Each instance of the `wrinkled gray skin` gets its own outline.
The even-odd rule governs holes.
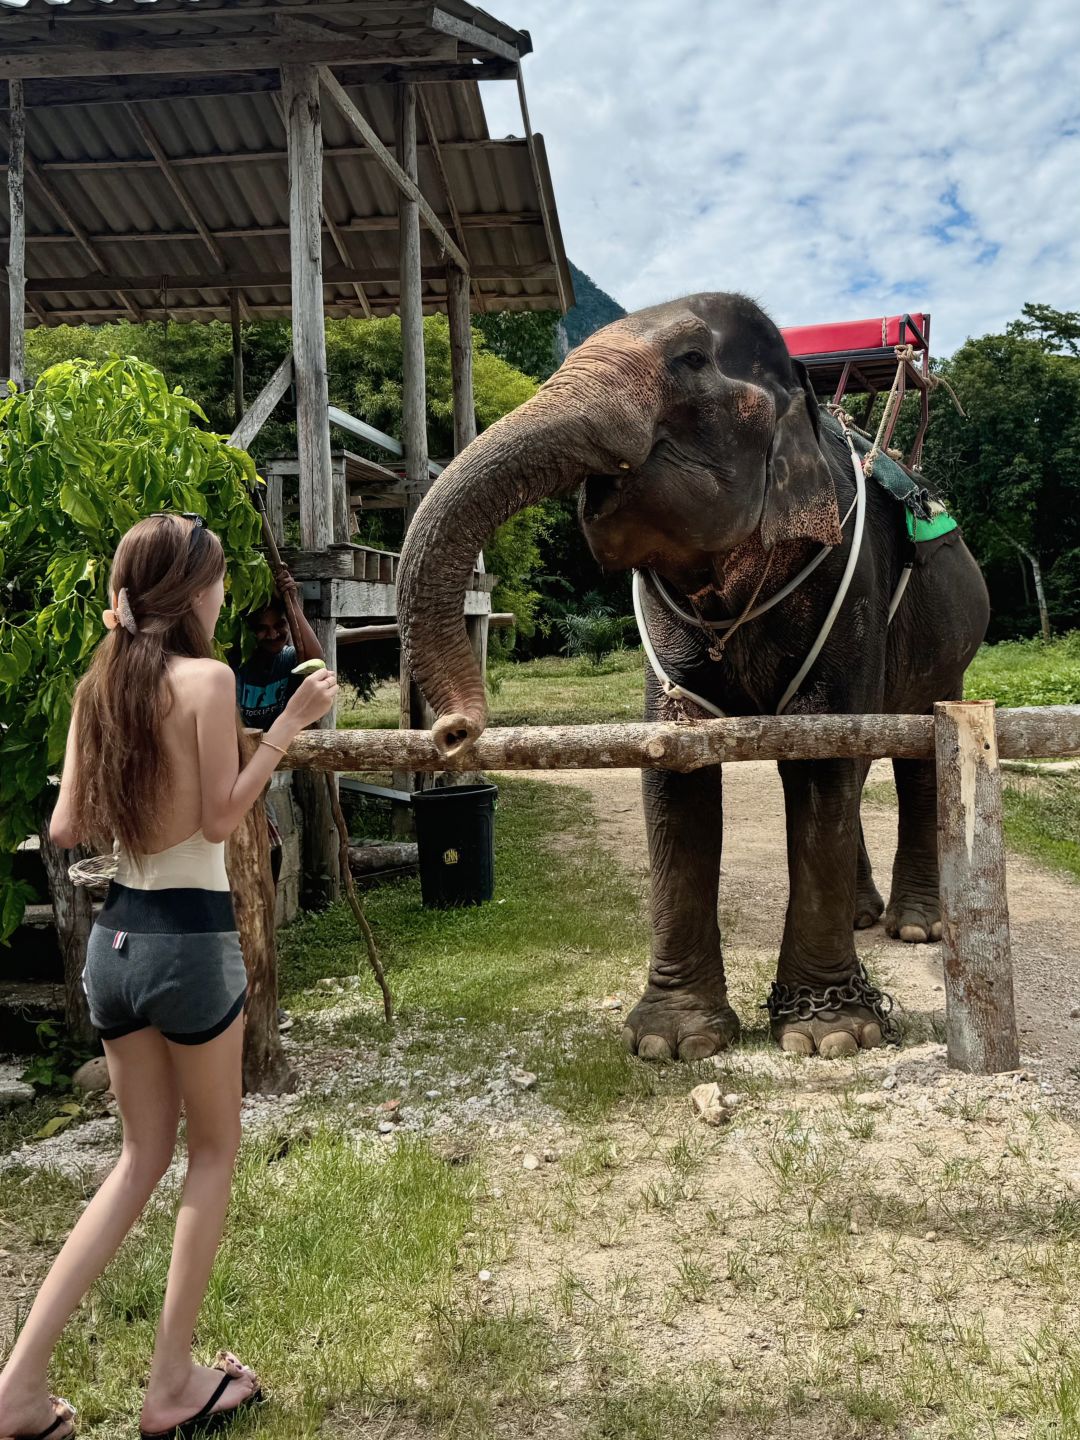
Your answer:
[[[802,588],[733,635],[720,661],[710,658],[701,630],[672,617],[650,589],[645,602],[649,628],[670,676],[732,715],[771,714],[810,649],[838,588],[854,526],[839,526],[855,493],[847,444],[823,431],[804,369],[790,359],[778,330],[755,304],[736,294],[701,294],[634,314],[589,337],[530,401],[483,433],[442,475],[419,510],[405,545],[398,583],[400,624],[410,664],[438,718],[432,734],[446,754],[470,743],[486,725],[484,689],[463,625],[463,592],[477,552],[499,523],[543,497],[580,489],[580,517],[590,548],[604,569],[651,568],[710,619],[740,614],[765,572],[761,598],[774,594],[825,543],[835,547]],[[943,546],[913,577],[891,628],[886,613],[908,551],[901,507],[871,482],[864,542],[850,591],[824,650],[787,713],[926,713],[935,701],[961,697],[963,673],[983,637],[988,618],[987,590],[965,545]],[[652,872],[652,957],[648,986],[625,1027],[626,1044],[644,1058],[700,1059],[726,1047],[738,1034],[738,1019],[728,1004],[717,914],[722,835],[721,766],[688,774],[644,772],[643,785]],[[777,970],[781,984],[821,987],[846,982],[857,966],[852,930],[873,924],[884,910],[862,842],[858,805],[867,767],[855,760],[781,763],[791,892]],[[886,920],[889,932],[914,943],[940,936],[933,763],[904,761],[894,764],[899,800],[899,841]],[[837,1055],[881,1042],[871,1012],[851,1005],[809,1022],[774,1022],[774,1036],[789,1051]],[[646,718],[673,718],[671,704],[648,676]]]

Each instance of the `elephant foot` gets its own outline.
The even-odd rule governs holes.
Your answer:
[[[854,928],[858,930],[869,929],[878,923],[885,909],[884,900],[873,884],[866,890],[861,888],[857,890],[854,918]]]
[[[940,904],[937,898],[932,899],[914,896],[895,896],[891,898],[885,917],[885,928],[888,935],[907,943],[931,943],[941,940],[942,926]]]
[[[672,989],[650,985],[628,1017],[623,1032],[623,1042],[629,1052],[645,1060],[664,1061],[676,1059],[687,1061],[701,1060],[727,1048],[738,1039],[740,1032],[739,1018],[727,1002],[726,990],[722,985],[716,989],[686,988]]]
[[[765,1006],[770,1015],[772,1035],[783,1051],[807,1056],[817,1054],[825,1059],[854,1055],[861,1049],[871,1049],[900,1036],[890,1016],[893,999],[872,985],[862,964],[855,960],[856,969],[845,981],[824,987],[804,986],[790,987],[778,981],[773,985]]]

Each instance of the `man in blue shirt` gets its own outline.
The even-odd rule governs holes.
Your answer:
[[[298,652],[289,631],[283,599],[286,594],[296,595],[298,586],[289,574],[283,572],[276,577],[279,596],[249,619],[256,638],[256,647],[250,659],[236,668],[237,701],[245,726],[266,731],[282,712],[290,697],[302,682],[302,677],[290,674],[298,662]],[[300,638],[307,659],[323,657],[322,648],[300,608],[302,631]]]

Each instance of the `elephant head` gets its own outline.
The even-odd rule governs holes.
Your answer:
[[[701,294],[633,314],[598,331],[573,352],[533,398],[482,433],[443,472],[418,510],[403,548],[398,583],[399,621],[408,664],[438,717],[432,733],[441,752],[451,755],[480,735],[486,722],[485,688],[463,624],[463,594],[477,554],[492,531],[520,510],[542,499],[580,489],[579,515],[591,551],[604,569],[650,567],[677,583],[706,583],[732,552],[755,536],[765,551],[786,540],[838,544],[841,538],[835,490],[819,445],[818,408],[804,368],[790,358],[780,332],[757,305],[740,295]]]

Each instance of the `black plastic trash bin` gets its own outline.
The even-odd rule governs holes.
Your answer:
[[[494,813],[498,791],[494,784],[480,784],[437,788],[416,792],[411,796],[415,816],[422,898],[425,908],[446,908],[484,903],[492,899],[494,888]]]

